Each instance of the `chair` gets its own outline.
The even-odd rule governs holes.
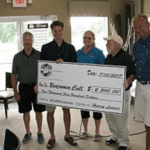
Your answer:
[[[0,100],[3,100],[4,102],[5,113],[6,119],[7,117],[8,103],[8,99],[12,99],[14,96],[14,92],[12,90],[11,77],[11,73],[6,72],[6,73],[5,77],[6,75],[5,81],[6,79],[5,84],[5,90],[4,91],[0,91]],[[11,89],[11,91],[9,90],[8,92],[8,89]]]
[[[8,129],[6,129],[5,133],[4,146],[4,150],[19,150],[21,146],[21,143],[18,137],[16,136],[18,135],[16,135],[11,131]]]

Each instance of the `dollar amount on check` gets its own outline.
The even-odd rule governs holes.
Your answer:
[[[96,87],[92,86],[94,87],[88,87],[89,92],[91,88],[91,90],[94,94],[95,93],[107,94],[120,95],[121,93],[121,89],[118,89],[106,87]]]

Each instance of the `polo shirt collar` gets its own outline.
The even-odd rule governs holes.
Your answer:
[[[147,42],[150,38],[150,34],[144,42],[143,42],[141,38],[140,37],[140,42],[143,43]]]
[[[93,45],[92,47],[88,53],[92,52],[93,48]],[[83,51],[84,47],[83,45],[82,50],[83,54],[84,52]]]
[[[120,49],[116,54],[115,56],[110,55],[113,57],[117,57],[118,56],[122,53],[123,49]]]
[[[58,46],[57,41],[56,43],[55,39],[53,39],[53,43]],[[62,44],[61,44],[62,46],[65,42],[63,38],[62,40]]]
[[[26,54],[24,48],[22,52],[22,53],[28,56],[30,56],[35,53],[35,49],[33,47],[32,50],[30,54],[31,55],[28,55]]]

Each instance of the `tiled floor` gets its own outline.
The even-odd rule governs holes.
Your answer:
[[[76,109],[71,109],[71,119],[72,117],[71,124],[71,134],[74,135],[77,140],[78,146],[74,147],[70,145],[64,141],[64,126],[62,117],[63,117],[62,109],[59,106],[56,110],[55,115],[56,120],[55,121],[56,146],[52,149],[54,150],[106,150],[117,150],[118,144],[111,146],[106,145],[105,142],[106,139],[109,138],[110,134],[105,118],[105,116],[103,117],[100,129],[101,131],[102,138],[100,142],[93,142],[93,138],[92,137],[94,133],[94,123],[92,118],[90,118],[89,123],[89,132],[90,138],[89,136],[86,140],[82,140],[78,138],[78,135],[80,131],[81,121],[80,115],[80,111]],[[18,113],[18,111],[16,103],[13,103],[9,104],[8,119],[5,119],[4,108],[3,110],[3,105],[4,104],[0,103],[0,145],[3,147],[5,131],[6,127],[12,131],[22,140],[22,138],[25,133],[24,125],[22,119],[22,115]],[[139,123],[134,121],[133,118],[133,106],[131,103],[130,120],[130,138],[131,144],[129,150],[144,150],[145,148],[145,132],[140,134],[137,134],[144,131],[145,131],[143,123]],[[47,126],[46,117],[46,112],[43,113],[43,131],[45,139],[44,143],[40,144],[37,141],[37,137],[36,133],[37,131],[35,119],[33,110],[31,113],[31,131],[33,136],[32,137],[31,141],[27,144],[22,144],[20,150],[47,150],[46,145],[49,138],[49,131]],[[82,126],[81,129],[82,131]]]

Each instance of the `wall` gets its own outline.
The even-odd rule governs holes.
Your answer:
[[[150,16],[150,7],[149,9],[150,5],[150,0],[143,0],[143,10],[146,15]]]
[[[66,41],[71,42],[71,32],[69,16],[69,1],[78,1],[76,0],[33,0],[33,4],[27,4],[27,7],[25,8],[13,8],[12,4],[8,3],[6,3],[6,0],[0,0],[0,16],[18,16],[37,15],[57,15],[59,20],[63,21],[65,23],[65,27],[64,32],[65,32],[64,37]],[[121,14],[122,27],[123,38],[125,38],[126,37],[125,32],[125,4],[131,2],[128,0],[105,0],[109,2],[110,2],[110,14],[109,18],[114,21],[115,19],[116,14]],[[140,13],[141,5],[141,0],[132,0],[132,1],[135,5],[137,9],[138,13]],[[92,0],[82,0],[84,1],[94,1]],[[94,0],[97,1],[105,1],[103,0]],[[81,0],[77,0],[80,1],[82,1]]]

